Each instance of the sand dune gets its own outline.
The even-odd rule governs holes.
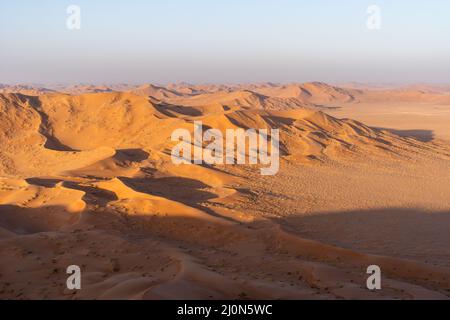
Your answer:
[[[201,85],[175,84],[167,86],[76,86],[69,90],[28,92],[34,88],[2,88],[0,95],[0,211],[0,298],[26,299],[54,298],[73,299],[390,299],[448,299],[450,290],[450,238],[448,234],[450,207],[450,145],[437,121],[424,122],[424,130],[435,131],[438,136],[425,139],[407,133],[399,118],[371,116],[382,111],[400,114],[399,104],[408,112],[443,112],[449,100],[444,90],[342,88],[321,83],[281,85],[267,83],[242,85]],[[280,129],[280,172],[273,176],[260,176],[259,165],[174,165],[171,160],[171,132],[180,128],[192,130],[193,121],[201,121],[205,128],[228,129]],[[73,263],[81,266],[83,273],[82,291],[69,291],[65,286],[65,268]],[[378,264],[383,270],[383,291],[368,291],[365,286],[367,265]]]

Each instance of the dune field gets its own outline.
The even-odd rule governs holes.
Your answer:
[[[450,88],[420,85],[402,88],[374,88],[346,85],[339,86],[316,82],[299,84],[190,85],[181,83],[168,85],[60,86],[46,88],[30,85],[0,86],[0,299],[449,299],[450,292]],[[280,129],[280,170],[274,175],[261,175],[260,164],[230,165],[176,164],[171,160],[172,134],[177,128],[192,130],[194,121],[201,121],[205,129]],[[66,288],[66,267],[79,264],[82,271],[82,290],[72,291]],[[371,291],[366,288],[368,265],[378,265],[381,269],[383,290]]]

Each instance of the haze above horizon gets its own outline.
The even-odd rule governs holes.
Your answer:
[[[201,83],[297,82],[320,81],[329,82],[416,83],[450,83],[450,20],[447,16],[450,11],[450,4],[437,0],[425,1],[413,0],[383,1],[349,0],[340,1],[322,0],[312,2],[289,0],[208,1],[204,0],[183,1],[179,0],[160,1],[122,0],[112,2],[103,0],[39,1],[24,0],[20,2],[0,2],[0,83],[159,83],[178,82]],[[77,5],[81,10],[81,30],[69,30],[66,25],[69,5]],[[380,30],[370,30],[366,24],[368,17],[366,10],[371,5],[377,5],[381,11]]]

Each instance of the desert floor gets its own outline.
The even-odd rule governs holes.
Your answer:
[[[435,139],[444,139],[450,142],[450,106],[430,103],[416,103],[412,102],[408,103],[401,102],[401,103],[389,102],[391,103],[363,103],[342,105],[340,109],[329,110],[329,114],[339,118],[351,118],[362,122],[369,126],[389,129],[393,132],[400,135],[416,137],[422,141],[431,141]]]

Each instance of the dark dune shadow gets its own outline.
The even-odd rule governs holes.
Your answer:
[[[38,97],[26,96],[30,103],[30,106],[37,112],[41,119],[41,121],[39,129],[39,133],[45,137],[46,141],[44,147],[51,150],[60,151],[78,151],[67,146],[60,142],[53,134],[53,130],[50,125],[48,115],[42,111],[42,107],[41,102]]]
[[[273,127],[276,128],[280,127],[281,125],[292,126],[296,120],[292,118],[289,118],[271,115],[272,116],[262,116],[263,119],[269,124]]]
[[[225,114],[225,117],[234,125],[245,130],[251,129],[248,126],[235,119],[227,114]],[[244,115],[246,116],[245,113]]]
[[[146,152],[141,149],[118,149],[120,150],[116,150],[116,154],[115,154],[114,158],[120,161],[125,161],[140,162],[145,160],[149,158],[149,153]]]
[[[163,197],[188,204],[193,204],[206,201],[217,196],[215,194],[202,190],[209,187],[200,181],[192,179],[176,177],[166,177],[154,179],[155,178],[134,178],[120,177],[119,179],[125,184],[136,191],[149,194]]]
[[[118,177],[122,182],[129,187],[138,192],[144,193],[165,198],[171,200],[179,202],[207,213],[213,216],[228,219],[225,217],[220,216],[211,209],[201,204],[206,201],[217,197],[214,193],[203,190],[209,186],[198,180],[178,177],[150,178],[136,178]]]
[[[54,187],[57,183],[62,182],[62,185],[67,188],[78,190],[85,192],[85,194],[82,198],[87,204],[94,205],[106,206],[109,202],[119,200],[114,192],[106,190],[88,186],[82,185],[76,182],[56,179],[44,178],[29,178],[25,180],[30,184],[43,187]]]
[[[304,216],[297,215],[273,220],[289,231],[306,238],[319,241],[337,246],[374,254],[416,259],[424,261],[432,261],[442,264],[450,265],[450,211],[436,212],[428,212],[419,210],[395,208],[342,212],[333,212]]]
[[[220,168],[219,165],[212,165],[205,163],[201,163],[203,164],[197,164],[197,165],[208,169],[213,170],[219,173],[223,173],[232,176],[236,177],[238,176],[234,173],[228,172],[227,171]],[[227,165],[221,165],[221,167],[225,167]]]
[[[415,129],[409,130],[402,130],[387,128],[374,127],[374,129],[381,130],[385,130],[392,133],[402,137],[406,137],[415,139],[422,142],[429,142],[433,140],[434,140],[435,136],[433,131],[431,130]]]
[[[73,152],[78,151],[80,150],[73,149],[63,144],[55,137],[54,136],[47,133],[42,133],[46,131],[42,131],[41,134],[43,134],[45,136],[46,140],[44,147],[51,150],[60,151]]]
[[[106,206],[109,202],[118,200],[118,198],[114,192],[89,186],[81,185],[75,182],[69,181],[64,181],[63,186],[68,188],[73,189],[79,190],[85,192],[85,194],[82,198],[87,204],[92,205]]]
[[[25,179],[26,182],[32,185],[49,188],[55,187],[56,184],[62,181],[61,179],[42,178],[32,177],[34,178],[29,178]]]
[[[327,110],[338,110],[343,108],[339,106],[331,106],[320,104],[315,104],[314,107],[318,109],[326,111]]]
[[[176,118],[178,113],[178,115],[191,116],[201,116],[202,112],[192,107],[188,106],[181,106],[166,104],[155,104],[154,106],[156,110],[165,115],[169,117]]]
[[[28,208],[11,205],[0,205],[0,227],[18,235],[27,235],[42,232],[59,230],[61,227],[76,223],[79,220],[77,215],[69,212],[63,207],[56,206],[35,208]]]

